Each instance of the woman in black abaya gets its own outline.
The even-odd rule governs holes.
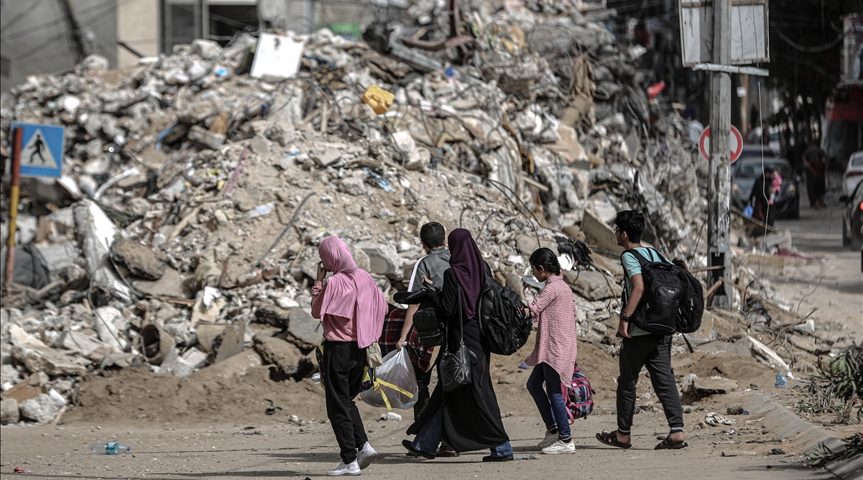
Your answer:
[[[435,389],[427,406],[417,421],[409,427],[407,433],[417,435],[413,441],[406,440],[402,443],[408,450],[425,458],[433,459],[438,445],[442,439],[457,452],[471,451],[489,448],[492,454],[484,457],[482,461],[508,461],[513,459],[513,451],[501,419],[500,411],[490,376],[490,353],[484,350],[480,338],[480,331],[477,319],[478,301],[488,268],[483,260],[479,250],[469,231],[457,228],[449,234],[448,243],[451,252],[450,267],[444,274],[444,282],[435,300],[436,315],[446,323],[446,340],[452,351],[456,349],[462,337],[459,321],[459,314],[463,314],[463,338],[465,346],[472,353],[471,384],[449,392],[444,392],[440,381]]]

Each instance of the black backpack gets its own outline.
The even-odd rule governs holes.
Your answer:
[[[477,317],[480,323],[481,334],[483,343],[488,351],[500,355],[511,355],[520,349],[527,341],[533,326],[532,320],[526,316],[523,304],[518,294],[508,287],[504,287],[491,276],[487,274],[479,299],[479,311]]]
[[[631,252],[641,265],[645,289],[636,312],[631,319],[634,325],[650,333],[661,335],[669,335],[677,332],[684,333],[691,333],[699,329],[704,308],[702,288],[699,281],[683,266],[665,261],[661,254],[652,249],[661,260],[657,262],[649,260],[633,249],[625,252]]]

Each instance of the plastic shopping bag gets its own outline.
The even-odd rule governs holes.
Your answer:
[[[418,387],[414,370],[405,347],[400,350],[392,351],[384,357],[382,365],[374,369],[375,373],[374,386],[369,390],[360,393],[360,399],[373,407],[386,407],[389,411],[394,408],[403,409],[411,409],[418,399]]]

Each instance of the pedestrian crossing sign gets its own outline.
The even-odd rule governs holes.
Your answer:
[[[64,128],[59,126],[21,123],[13,123],[10,138],[14,140],[14,133],[17,126],[22,128],[22,145],[20,155],[20,175],[30,177],[52,177],[57,178],[61,177],[64,146]]]

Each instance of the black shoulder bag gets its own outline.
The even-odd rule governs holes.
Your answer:
[[[463,338],[464,330],[462,307],[462,295],[461,288],[459,285],[458,290],[458,312],[460,327],[460,341],[458,346],[454,352],[450,351],[449,341],[447,341],[446,349],[441,353],[440,368],[440,379],[445,392],[453,391],[471,383],[471,362],[470,357],[475,355],[465,346]]]

